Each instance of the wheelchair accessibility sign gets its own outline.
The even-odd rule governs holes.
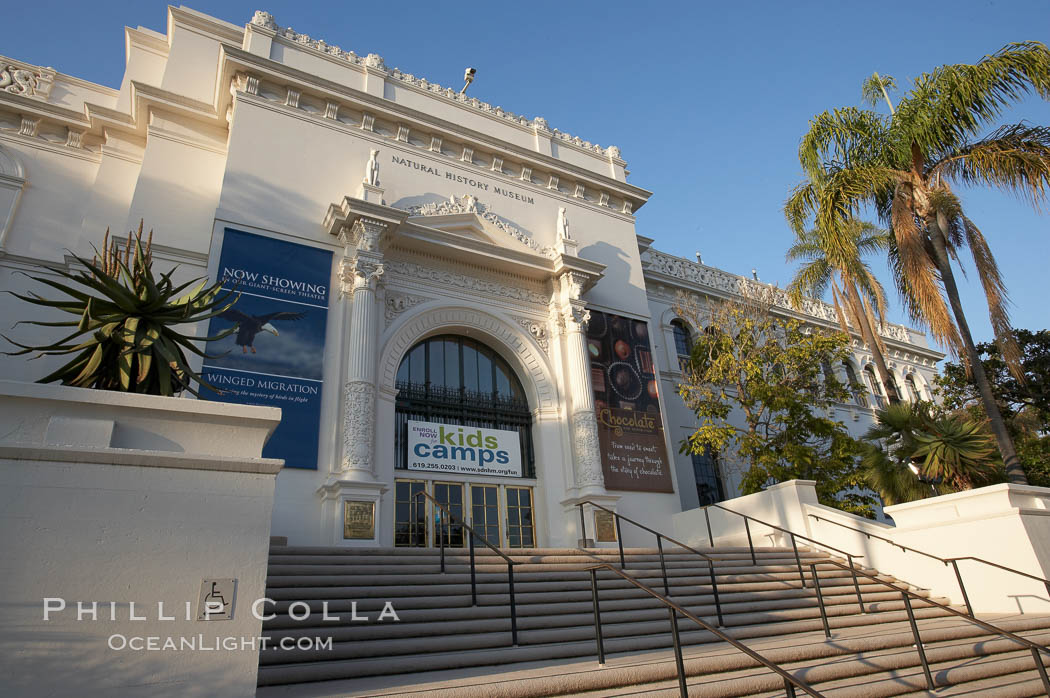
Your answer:
[[[225,579],[206,579],[202,580],[198,604],[197,620],[232,620],[237,579],[233,578]]]

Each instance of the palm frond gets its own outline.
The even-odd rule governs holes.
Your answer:
[[[862,86],[862,101],[872,107],[876,106],[880,100],[885,100],[892,114],[894,109],[887,92],[892,89],[896,89],[897,85],[894,77],[887,75],[883,76],[876,72],[865,80]]]
[[[1022,385],[1026,381],[1021,363],[1021,352],[1011,327],[1007,309],[1008,299],[1007,291],[996,261],[984,236],[974,223],[966,217],[962,217],[968,245],[989,306],[989,316],[1000,350],[1010,372]]]
[[[1001,127],[983,139],[970,143],[943,155],[930,166],[931,175],[954,179],[967,185],[991,185],[1015,194],[1034,206],[1044,201],[1050,191],[1050,127],[1021,123]]]

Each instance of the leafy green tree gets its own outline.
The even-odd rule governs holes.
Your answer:
[[[1050,331],[1042,330],[1034,332],[1020,329],[1013,332],[1021,353],[1021,365],[1024,381],[1019,381],[1009,370],[997,345],[993,343],[980,343],[977,348],[984,370],[990,381],[993,394],[1017,448],[1018,457],[1030,484],[1050,487]],[[946,409],[967,414],[973,419],[984,421],[986,417],[978,390],[962,364],[947,362],[936,381],[937,395]]]
[[[710,449],[721,454],[723,462],[743,471],[742,492],[755,493],[772,484],[793,479],[815,479],[819,501],[846,511],[871,516],[875,499],[862,490],[857,461],[861,445],[849,435],[845,425],[827,416],[835,403],[846,401],[863,386],[843,384],[829,367],[840,365],[849,354],[847,335],[805,328],[800,321],[772,314],[767,300],[749,299],[739,302],[711,302],[703,308],[681,304],[677,311],[696,326],[704,328],[695,341],[690,358],[683,367],[684,379],[678,389],[688,407],[696,413],[700,426],[682,445],[683,452],[703,453]]]
[[[918,76],[905,96],[894,106],[888,92],[896,86],[892,78],[875,75],[864,85],[864,98],[872,103],[881,98],[891,107],[888,117],[868,108],[844,107],[815,116],[800,145],[799,156],[808,179],[793,191],[784,210],[797,235],[813,224],[820,229],[833,229],[871,204],[894,234],[890,257],[895,280],[913,320],[928,327],[934,338],[966,361],[978,390],[1011,482],[1027,482],[978,354],[961,303],[952,263],[968,247],[983,287],[996,340],[1007,364],[1016,371],[1020,354],[1010,332],[1004,283],[985,237],[964,212],[952,185],[982,185],[996,187],[1038,204],[1046,199],[1050,183],[1050,128],[1026,123],[1002,125],[990,132],[1006,108],[1032,92],[1050,100],[1050,50],[1040,42],[1013,43],[974,64],[945,65]]]
[[[823,297],[830,287],[833,305],[842,331],[848,335],[857,332],[870,350],[885,393],[891,405],[900,402],[896,384],[892,379],[885,362],[886,347],[877,331],[885,316],[886,304],[885,292],[863,257],[873,252],[884,252],[888,247],[890,239],[886,232],[869,223],[850,219],[830,230],[810,229],[803,232],[787,253],[788,261],[804,261],[787,290],[795,307],[801,307],[805,296]]]

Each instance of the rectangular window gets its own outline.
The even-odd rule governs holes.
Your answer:
[[[698,454],[692,454],[692,461],[699,502],[699,506],[706,506],[723,501],[725,497],[724,488],[717,461],[709,452],[702,455]]]
[[[499,508],[498,487],[494,485],[481,485],[471,484],[470,488],[471,500],[471,525],[478,534],[482,535],[492,544],[498,547],[502,545],[499,516]]]
[[[514,548],[529,548],[535,546],[535,526],[531,488],[519,487],[506,487],[508,546]]]
[[[434,507],[435,527],[435,545],[440,545],[440,536],[444,536],[444,546],[449,547],[465,547],[465,529],[460,525],[464,518],[463,483],[435,483],[434,485],[434,498],[447,508],[453,519],[451,522],[446,512],[439,507]]]
[[[428,503],[424,496],[414,496],[418,493],[425,491],[426,482],[410,480],[395,480],[394,544],[398,547],[426,547],[428,539],[427,522],[427,514]]]

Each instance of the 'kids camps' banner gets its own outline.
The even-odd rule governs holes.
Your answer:
[[[281,407],[284,417],[263,450],[263,458],[284,458],[286,467],[316,469],[321,403],[325,337],[332,252],[226,228],[217,273],[224,286],[241,294],[236,304],[224,314],[211,320],[209,337],[236,325],[237,331],[221,340],[208,343],[207,353],[218,358],[205,359],[201,376],[222,394],[201,387],[202,398],[235,403]]]
[[[522,473],[519,433],[515,431],[499,430],[409,420],[408,425],[408,469],[519,477]]]
[[[592,310],[587,336],[605,486],[609,489],[628,491],[674,492],[671,477],[658,398],[658,384],[646,322]]]

